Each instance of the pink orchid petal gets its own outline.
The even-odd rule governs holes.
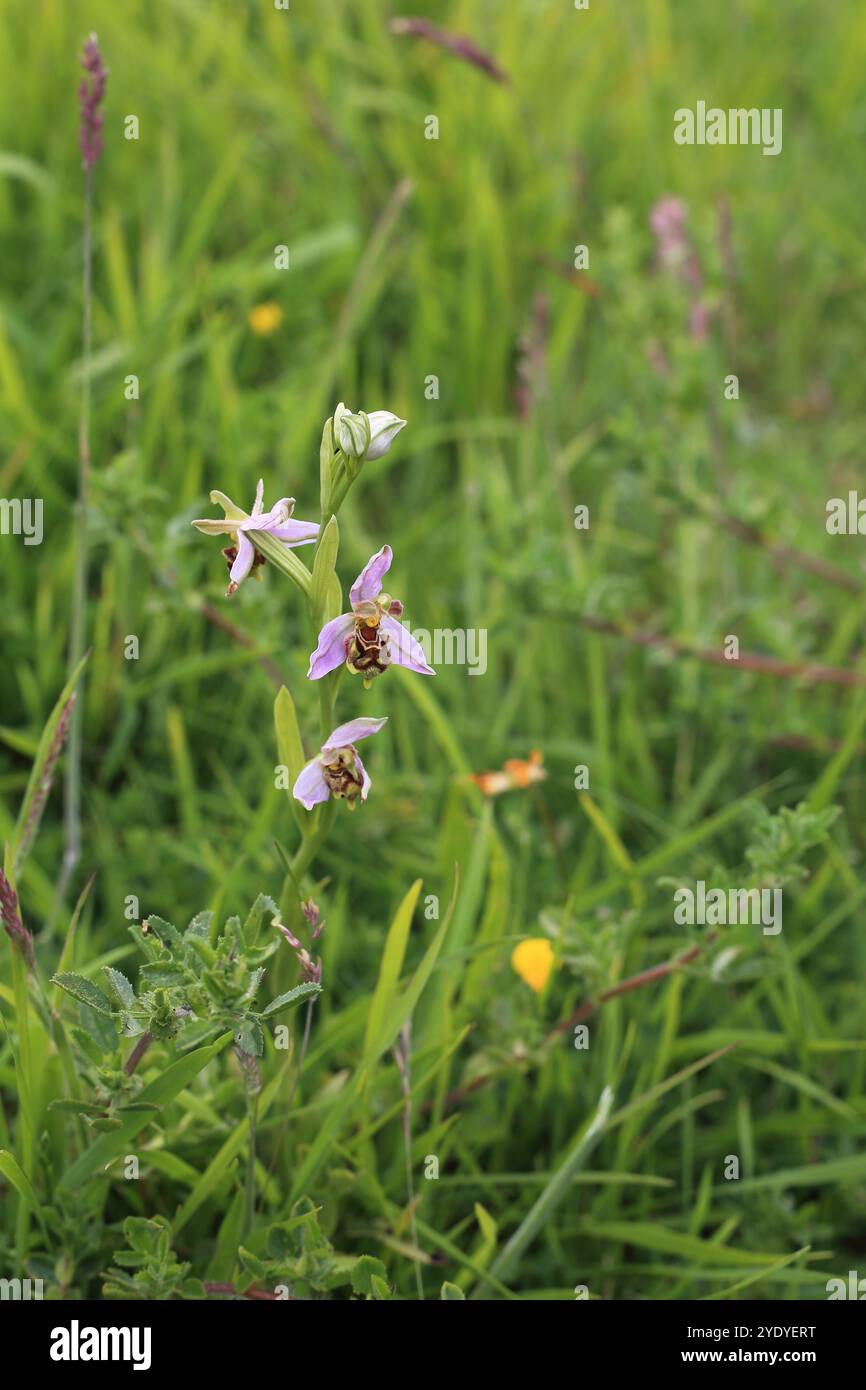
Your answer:
[[[252,567],[255,555],[254,545],[239,528],[237,538],[237,556],[230,570],[230,581],[237,586],[248,575]]]
[[[316,523],[288,520],[280,525],[274,525],[267,528],[269,534],[289,545],[290,548],[311,543],[317,539],[320,528]]]
[[[254,513],[242,523],[245,529],[252,530],[264,530],[271,531],[276,526],[284,524],[293,513],[295,502],[294,498],[282,498],[270,509],[266,512]]]
[[[388,655],[391,663],[400,665],[421,674],[430,675],[437,674],[427,662],[422,647],[406,628],[394,618],[388,615],[383,615],[380,621],[380,626],[387,635]]]
[[[356,749],[353,749],[356,766],[361,775],[362,781],[360,796],[362,802],[365,802],[369,793],[372,783],[370,776],[367,772],[362,760]]]
[[[387,717],[379,718],[359,717],[335,728],[322,749],[323,755],[342,748],[350,747],[359,740],[371,736],[379,731],[387,721]]]
[[[310,811],[314,805],[329,799],[330,793],[324,775],[320,759],[316,758],[307,765],[298,776],[293,788],[293,796]]]
[[[263,502],[263,479],[258,480],[255,500],[252,511],[252,517],[257,517],[261,514]]]
[[[346,641],[354,628],[354,618],[352,614],[344,614],[332,620],[323,627],[319,635],[317,649],[311,654],[308,678],[312,680],[319,679],[342,664],[346,659]]]
[[[393,557],[391,546],[385,545],[368,562],[352,586],[350,593],[350,601],[353,607],[361,602],[374,599],[381,592],[383,575],[390,569]]]

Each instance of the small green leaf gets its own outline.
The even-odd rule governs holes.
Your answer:
[[[278,905],[270,896],[260,893],[256,898],[251,907],[243,926],[244,939],[250,944],[254,942],[264,913],[269,912],[272,917],[278,916],[279,912]]]
[[[301,735],[293,699],[284,685],[277,694],[274,707],[274,716],[278,757],[280,764],[288,769],[288,786],[286,790],[296,820],[302,832],[306,834],[310,815],[292,795],[292,789],[306,762]]]
[[[145,1255],[156,1253],[157,1245],[161,1229],[158,1222],[151,1219],[139,1217],[129,1217],[124,1220],[123,1227],[124,1236],[132,1250]],[[116,1254],[115,1259],[120,1259]]]
[[[263,1279],[268,1275],[269,1269],[268,1265],[249,1251],[240,1245],[238,1248],[238,1256],[242,1264],[255,1279]]]
[[[145,1030],[144,1024],[132,1015],[128,1013],[123,1013],[121,1021],[121,1035],[126,1038],[136,1037],[141,1035]]]
[[[210,928],[215,914],[211,911],[202,911],[194,916],[184,932],[184,940],[188,942],[193,939],[197,939],[207,942],[210,937]]]
[[[120,971],[108,966],[104,966],[104,973],[120,1005],[128,1009],[135,1005],[135,995],[133,987],[129,980]]]
[[[200,960],[207,966],[211,966],[217,961],[217,953],[205,938],[195,935],[187,937],[186,943]],[[195,974],[195,965],[192,963],[191,967]]]
[[[258,967],[250,972],[249,980],[240,1002],[243,1003],[250,1003],[254,998],[266,973],[265,967]]]
[[[183,966],[169,961],[145,965],[141,967],[140,974],[150,987],[170,987],[178,984],[185,978],[186,972]]]
[[[102,1046],[95,1041],[82,1027],[75,1026],[70,1031],[75,1042],[85,1055],[94,1065],[101,1066],[104,1059],[104,1052]]]
[[[456,1300],[465,1301],[465,1296],[461,1288],[452,1282],[444,1281],[441,1287],[440,1300]]]
[[[165,944],[175,947],[181,946],[182,940],[181,935],[173,925],[158,916],[151,915],[147,918],[149,934],[153,934]]]
[[[387,1276],[387,1272],[383,1262],[374,1257],[365,1255],[358,1258],[352,1270],[351,1279],[353,1291],[357,1294],[370,1298],[374,1297],[373,1281],[376,1277],[385,1282]]]
[[[339,528],[336,516],[331,516],[319,539],[313,562],[310,601],[314,625],[318,628],[322,623],[332,577],[334,573],[339,545]]]
[[[104,1107],[96,1103],[86,1102],[68,1098],[58,1098],[49,1102],[47,1109],[79,1114],[80,1115],[91,1114],[97,1115],[103,1113]]]
[[[80,975],[69,972],[62,972],[52,976],[52,983],[58,986],[82,1003],[99,1013],[110,1017],[116,1010],[110,999],[91,981]]]
[[[306,999],[320,994],[322,989],[321,985],[312,982],[302,984],[276,998],[262,1011],[256,1016],[260,1019],[264,1019],[288,1008],[295,1008]]]
[[[335,452],[333,434],[333,420],[329,419],[325,422],[320,447],[320,504],[322,518],[326,515],[329,509],[331,494]]]
[[[263,1054],[264,1040],[263,1031],[259,1022],[254,1018],[248,1017],[238,1026],[234,1034],[234,1039],[239,1048],[249,1055],[259,1057]]]
[[[118,1044],[118,1034],[115,1016],[107,1017],[82,1002],[79,1006],[79,1021],[82,1027],[100,1050],[101,1057],[114,1051]]]

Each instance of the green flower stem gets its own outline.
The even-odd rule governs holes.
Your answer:
[[[245,1194],[244,1236],[248,1236],[255,1223],[256,1187],[255,1165],[256,1161],[256,1139],[258,1104],[258,1092],[248,1092],[247,1098],[249,1151],[246,1175]]]
[[[333,730],[334,726],[334,708],[336,700],[336,693],[344,667],[340,667],[337,671],[325,676],[318,682],[319,690],[320,727],[322,746]]]
[[[76,543],[68,656],[68,674],[72,673],[81,660],[85,650],[87,626],[88,520],[90,472],[91,464],[90,433],[91,396],[93,213],[92,166],[85,173],[82,289],[83,307],[82,329],[83,347],[83,363],[79,425],[79,455],[78,490],[75,508]],[[61,905],[81,856],[81,768],[83,748],[83,710],[84,692],[83,677],[71,715],[64,782],[64,855],[56,892],[57,907]]]
[[[336,515],[345,500],[347,495],[356,479],[357,475],[353,477],[346,474],[335,487],[332,493],[331,514]]]
[[[22,1167],[27,1177],[32,1179],[34,1172],[35,1148],[33,1125],[33,1065],[29,1016],[28,970],[23,954],[17,947],[12,947],[11,958],[15,1011],[18,1037],[18,1080],[21,1104],[21,1141]],[[22,1195],[19,1199],[16,1226],[16,1250],[19,1266],[23,1269],[27,1256],[30,1227],[30,1206]]]
[[[315,829],[305,837],[292,859],[290,869],[285,876],[280,895],[281,912],[285,915],[290,894],[300,889],[302,879],[330,833],[336,810],[336,803],[330,799],[321,809],[321,817]]]
[[[285,876],[280,896],[281,909],[285,910],[291,893],[300,891],[303,878],[331,832],[337,804],[330,800],[320,807],[312,829],[306,832]],[[311,568],[315,568],[315,556],[331,517],[336,515],[354,479],[350,477],[343,454],[338,450],[332,457],[329,474],[323,479],[319,538],[315,550]],[[256,535],[255,543],[270,560],[273,550],[281,553],[275,563],[297,583],[306,596],[312,641],[317,642],[319,616],[314,610],[311,572],[277,541],[266,535]],[[317,682],[318,691],[321,746],[333,731],[336,694],[342,672],[340,668]],[[217,500],[226,508],[227,498],[212,493],[212,500]],[[294,572],[296,567],[302,571],[302,578]],[[332,424],[330,420],[325,427],[326,434]]]
[[[331,517],[337,514],[341,502],[345,494],[344,483],[347,476],[345,461],[342,453],[337,453],[335,457],[320,521],[320,535],[322,534]]]
[[[135,1071],[142,1058],[151,1045],[154,1040],[154,1035],[146,1031],[140,1037],[138,1041],[128,1057],[124,1065],[124,1072],[128,1075],[132,1075]]]

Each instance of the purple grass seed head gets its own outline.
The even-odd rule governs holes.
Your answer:
[[[104,64],[96,35],[92,33],[85,42],[80,62],[88,76],[79,84],[79,145],[82,155],[82,168],[87,172],[91,171],[99,159],[103,146],[102,131],[104,118],[100,108],[105,96],[108,71]]]
[[[29,969],[35,969],[35,959],[32,936],[24,926],[20,914],[17,894],[1,868],[0,871],[0,914],[4,927],[14,946],[22,952]]]

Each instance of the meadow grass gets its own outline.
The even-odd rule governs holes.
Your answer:
[[[858,486],[864,407],[860,381],[865,15],[857,4],[646,1],[587,11],[530,0],[428,4],[425,15],[489,49],[511,80],[501,85],[431,43],[390,33],[385,0],[196,4],[189,0],[2,0],[0,495],[44,499],[44,544],[2,536],[0,837],[10,844],[41,734],[67,678],[81,372],[81,175],[74,137],[80,41],[95,29],[109,68],[105,150],[95,176],[88,664],[83,709],[83,855],[72,894],[54,898],[65,843],[57,790],[17,885],[44,981],[63,964],[94,980],[105,963],[135,975],[127,902],[183,927],[198,911],[244,915],[258,892],[279,898],[299,834],[286,793],[275,786],[274,686],[290,690],[309,756],[319,747],[317,691],[304,679],[310,635],[289,585],[272,569],[227,602],[220,548],[191,529],[217,487],[248,508],[261,475],[269,498],[294,494],[299,517],[318,516],[320,429],[337,404],[395,411],[409,422],[386,457],[366,465],[340,516],[342,589],[384,541],[394,546],[393,587],[414,627],[487,630],[487,673],[444,665],[433,682],[395,669],[375,685],[363,712],[390,717],[369,759],[376,787],[363,811],[341,816],[301,885],[322,908],[324,979],[299,1080],[303,1011],[291,1015],[295,1053],[266,1048],[256,1118],[256,1209],[245,1226],[249,1109],[226,1049],[189,1077],[171,1044],[148,1051],[139,1072],[161,1107],[103,1166],[86,1162],[97,1135],[50,1101],[85,1095],[68,1038],[76,1009],[56,993],[51,1027],[5,938],[0,963],[1,1268],[45,1271],[53,1296],[98,1296],[130,1216],[166,1218],[175,1252],[197,1278],[242,1287],[259,1277],[266,1234],[308,1199],[335,1250],[385,1264],[372,1296],[425,1297],[573,1298],[576,1284],[600,1298],[825,1298],[825,1282],[866,1258],[864,970],[862,540],[826,534],[825,501]],[[785,930],[681,928],[671,914],[677,884],[746,884],[748,872],[785,878]],[[784,149],[676,147],[672,111],[697,102],[784,109]],[[688,335],[688,290],[657,267],[649,210],[667,194],[683,199],[712,321],[704,344]],[[467,777],[540,750],[547,780],[490,800]],[[517,941],[548,934],[557,959],[549,986],[537,997],[509,966]],[[283,312],[275,333],[256,336],[247,313],[272,300]],[[408,1089],[394,1054],[409,999],[412,1027]],[[289,950],[274,958],[270,995],[298,983]],[[571,267],[576,244],[589,246],[591,291]],[[411,1205],[403,1140],[407,1088],[411,1099]],[[625,981],[689,953],[689,959],[630,989]],[[124,1153],[138,1153],[143,1181],[123,1180]],[[91,872],[95,880],[68,939],[74,902]],[[719,659],[728,634],[739,637],[741,661]],[[140,139],[122,138],[127,115],[139,117]]]

